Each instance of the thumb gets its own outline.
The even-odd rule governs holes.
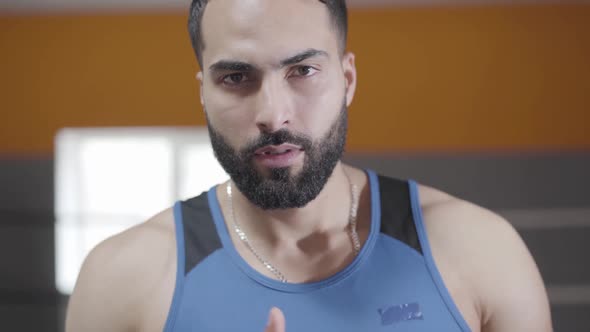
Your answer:
[[[269,319],[266,327],[265,332],[285,332],[285,319],[283,314],[281,310],[275,307],[273,307],[270,311],[269,315]]]

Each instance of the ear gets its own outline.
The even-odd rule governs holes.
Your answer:
[[[346,97],[346,102],[348,108],[353,100],[355,93],[357,81],[357,77],[355,61],[355,56],[352,52],[347,52],[343,57],[342,62],[342,66],[345,79]]]
[[[197,80],[199,80],[200,86],[200,101],[202,106],[204,106],[203,86],[203,75],[202,71],[199,71],[196,75]]]

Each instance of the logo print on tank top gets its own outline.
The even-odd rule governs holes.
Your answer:
[[[378,312],[381,317],[381,324],[384,326],[390,325],[404,321],[419,320],[423,320],[423,315],[420,309],[419,303],[410,303],[406,304],[395,305],[384,309],[379,309]]]

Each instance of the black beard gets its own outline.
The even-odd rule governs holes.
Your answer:
[[[207,121],[212,148],[218,161],[234,182],[238,188],[252,203],[265,210],[300,208],[305,206],[317,197],[327,182],[344,151],[347,133],[347,108],[344,102],[339,115],[325,135],[315,142],[307,136],[292,133],[285,129],[270,133],[263,133],[256,139],[237,152],[228,144],[226,139],[210,125],[210,121]],[[270,174],[267,178],[263,177],[253,164],[254,152],[263,147],[270,145],[279,145],[286,143],[300,146],[304,151],[305,155],[303,167],[298,174],[291,175],[291,167],[270,169]]]

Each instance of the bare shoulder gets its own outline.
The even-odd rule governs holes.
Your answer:
[[[551,331],[551,326],[548,301],[544,285],[536,265],[526,246],[517,232],[508,221],[491,211],[433,188],[420,185],[419,192],[424,220],[433,255],[445,282],[451,285],[450,290],[460,310],[474,331]]]
[[[173,293],[173,283],[169,286],[170,272],[175,271],[176,257],[175,234],[172,209],[167,209],[145,222],[107,239],[95,247],[87,257],[84,262],[68,307],[66,331],[124,331],[137,330],[145,311],[150,309],[145,305],[161,288],[164,293]]]
[[[438,237],[443,234],[442,240],[452,239],[460,242],[468,242],[475,237],[482,236],[486,239],[492,240],[499,236],[518,236],[513,227],[504,218],[489,210],[431,187],[418,185],[421,208],[424,216],[424,221],[428,230],[430,237]],[[443,241],[449,245],[455,241]]]

